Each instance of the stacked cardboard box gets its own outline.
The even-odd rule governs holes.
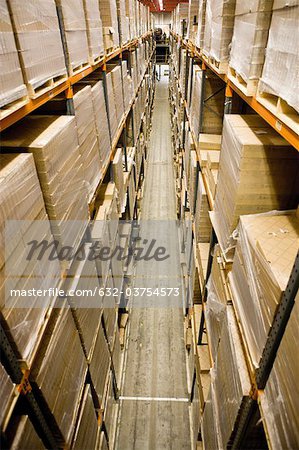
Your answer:
[[[123,153],[122,148],[118,148],[115,154],[114,159],[112,164],[113,176],[117,190],[118,194],[119,213],[121,214],[123,213],[125,208],[126,196],[124,180],[123,161]]]
[[[87,365],[73,318],[71,311],[66,304],[62,308],[56,311],[58,316],[52,332],[49,337],[49,341],[45,340],[40,348],[36,359],[31,371],[32,376],[38,386],[64,437],[65,441],[69,444],[71,440],[83,390],[87,371]]]
[[[116,0],[100,0],[99,3],[100,10],[103,27],[103,32],[104,44],[106,51],[107,51],[119,46],[119,31],[118,26],[117,11]]]
[[[107,109],[109,120],[109,125],[111,141],[112,142],[114,141],[117,130],[119,124],[118,117],[119,113],[117,113],[118,108],[116,106],[114,93],[112,77],[112,72],[108,72],[106,75],[106,80],[107,102]]]
[[[119,25],[120,39],[120,45],[123,45],[129,41],[129,20],[127,16],[126,15],[126,0],[117,0],[117,9]]]
[[[50,295],[46,295],[41,299],[36,296],[28,297],[13,296],[9,293],[10,289],[45,289],[58,286],[60,278],[60,269],[57,261],[52,261],[49,265],[48,256],[38,261],[36,253],[28,261],[29,251],[28,243],[35,239],[39,242],[46,239],[50,244],[53,240],[33,159],[32,155],[20,154],[1,154],[0,159],[1,170],[0,177],[1,206],[0,211],[1,220],[0,235],[0,265],[1,315],[3,323],[15,344],[21,358],[30,363],[36,347],[42,329],[46,322],[46,313],[53,300]]]
[[[90,371],[91,378],[97,394],[100,403],[100,407],[103,408],[104,404],[105,396],[108,380],[110,373],[111,359],[107,341],[104,334],[104,329],[100,325],[96,340],[95,347],[89,367]]]
[[[81,156],[83,166],[84,178],[85,179],[88,191],[88,201],[92,197],[101,178],[102,172],[99,144],[96,131],[96,125],[93,108],[92,97],[92,90],[90,85],[84,85],[81,84],[74,86],[74,94],[73,98],[75,110],[75,115],[79,141],[79,149]]]
[[[205,243],[209,242],[211,234],[211,224],[209,216],[209,202],[204,183],[202,174],[200,172],[198,175],[198,184],[196,204],[195,221],[195,226],[196,242],[200,242]]]
[[[100,151],[101,166],[105,170],[106,165],[110,158],[111,148],[110,132],[109,129],[108,115],[105,98],[103,81],[97,74],[93,73],[82,82],[84,84],[89,84],[91,87],[92,95],[92,99],[93,113],[95,121],[98,144]]]
[[[298,448],[299,444],[299,427],[297,411],[299,394],[298,389],[298,370],[296,345],[299,338],[298,334],[299,326],[298,320],[299,316],[299,294],[297,294],[292,312],[284,334],[271,372],[264,391],[261,402],[264,420],[272,448],[276,450],[284,448]]]
[[[128,72],[128,64],[126,60],[122,60],[122,75],[123,91],[124,103],[124,107],[125,113],[128,109],[130,104],[133,99],[134,95],[134,91],[133,82],[131,77]]]
[[[298,249],[299,225],[295,212],[287,214],[275,212],[256,215],[241,216],[239,226],[239,237],[231,275],[230,274],[234,302],[245,338],[253,366],[258,367],[271,325],[283,292],[286,288]]]
[[[109,439],[109,443],[113,442],[114,440],[115,427],[114,420],[113,420],[115,416],[115,410],[117,406],[117,402],[116,402],[114,393],[112,376],[110,376],[110,378],[107,392],[107,396],[104,413],[104,419],[108,434]]]
[[[99,428],[92,398],[90,386],[86,385],[84,390],[80,412],[77,425],[76,431],[72,445],[73,450],[91,449],[95,449],[99,430]]]
[[[240,336],[238,332],[237,323],[232,306],[228,304],[227,311],[224,317],[215,365],[211,375],[212,380],[209,395],[212,406],[213,418],[211,418],[211,412],[210,408],[204,411],[202,427],[202,432],[205,443],[212,442],[216,440],[217,444],[214,448],[226,448],[229,442],[239,416],[244,405],[244,400],[249,397],[251,385],[244,355]],[[211,422],[215,424],[212,427]],[[204,418],[207,413],[208,417]],[[222,405],[226,405],[225,409]]]
[[[274,0],[271,23],[266,51],[266,56],[262,76],[258,88],[260,93],[271,94],[279,97],[299,113],[299,102],[298,95],[294,95],[298,85],[298,73],[297,69],[298,63],[298,53],[297,51],[299,35],[298,21],[299,15],[299,6],[298,1]],[[283,110],[283,105],[281,105],[279,110]]]
[[[66,70],[62,44],[59,29],[59,25],[54,0],[45,0],[38,6],[34,0],[28,0],[25,4],[21,1],[17,0],[10,0],[8,3],[10,8],[12,24],[15,34],[17,47],[24,79],[28,89],[29,95],[33,97],[38,93],[36,90],[42,86],[48,88],[48,90],[55,78],[60,77],[65,80]],[[43,86],[48,81],[47,85]]]
[[[130,40],[133,40],[136,36],[136,30],[135,15],[134,0],[125,0],[126,4],[126,15],[129,20],[129,26]]]
[[[192,0],[189,2],[188,21],[188,36],[189,40],[193,43],[195,43],[197,34],[198,17],[199,4],[199,0]]]
[[[84,175],[78,140],[75,117],[67,116],[28,116],[15,126],[10,128],[3,134],[2,145],[6,150],[18,148],[22,151],[32,152],[35,162],[48,216],[52,222],[51,227],[55,238],[63,245],[69,245],[76,249],[81,241],[86,228],[88,219],[87,196],[87,189],[84,182]]]
[[[122,74],[121,65],[117,64],[118,65],[108,64],[107,66],[108,70],[111,70],[111,74],[113,90],[114,102],[116,111],[117,125],[117,129],[120,124],[122,120],[124,113],[123,87],[122,84]]]
[[[180,73],[179,78],[181,94],[183,98],[184,99],[185,99],[186,93],[186,72],[187,56],[187,52],[185,49],[181,49],[180,69]]]
[[[265,56],[265,48],[267,43],[268,33],[271,17],[271,9],[273,0],[254,0],[245,3],[240,0],[236,0],[235,20],[229,66],[229,77],[237,83],[243,84],[246,88],[246,92],[249,96],[255,94],[258,81],[261,75]]]
[[[95,262],[95,253],[91,244],[82,244],[80,248],[81,252],[81,261],[75,261],[68,273],[65,283],[65,290],[71,293],[68,300],[72,308],[72,312],[77,330],[78,330],[86,358],[89,362],[94,350],[95,340],[100,323],[103,300],[99,293],[100,283]],[[85,292],[84,296],[79,294]]]
[[[44,450],[45,447],[28,416],[21,416],[18,421],[12,443],[11,442],[10,448],[16,450],[24,448],[30,448],[38,450]]]
[[[229,56],[229,49],[233,33],[235,9],[236,0],[206,0],[206,14],[205,29],[203,47],[203,51],[205,55],[211,57],[219,63],[227,63]],[[224,70],[226,70],[226,66]]]
[[[21,98],[26,96],[27,92],[24,82],[14,37],[13,30],[6,1],[7,0],[1,0],[0,6],[1,8],[1,14],[0,31],[2,46],[1,44],[0,59],[2,69],[0,79],[0,108]]]
[[[221,148],[218,181],[213,218],[213,224],[223,252],[227,253],[227,259],[231,258],[231,252],[234,241],[231,236],[238,223],[239,215],[270,211],[274,209],[290,209],[297,206],[299,191],[298,175],[299,163],[299,157],[297,152],[265,122],[259,116],[253,115],[244,116],[234,115],[225,115]]]
[[[87,36],[87,27],[82,0],[55,0],[59,11],[62,23],[61,22],[61,27],[64,38],[64,49],[66,56],[67,66],[70,77],[71,76],[89,62],[89,52]]]
[[[200,49],[204,48],[203,47],[204,37],[205,32],[206,14],[206,0],[200,0],[199,2],[198,17],[198,25],[196,41],[196,46]]]
[[[104,54],[104,45],[103,38],[102,21],[100,15],[99,4],[99,0],[83,0],[83,4],[85,15],[87,27],[87,33],[89,52],[89,60],[92,65],[99,61],[99,60]]]

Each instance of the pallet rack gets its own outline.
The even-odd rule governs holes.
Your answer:
[[[141,116],[138,129],[135,130],[132,124],[132,143],[129,142],[128,133],[129,124],[133,122],[132,115],[132,108],[139,95],[141,87],[147,75],[155,81],[155,45],[152,39],[152,30],[103,56],[95,65],[85,68],[36,98],[30,100],[25,104],[20,103],[19,107],[5,113],[0,120],[0,131],[5,130],[59,95],[63,95],[65,99],[67,114],[74,115],[73,94],[73,85],[83,80],[89,75],[96,71],[103,72],[104,92],[107,96],[105,86],[106,66],[108,62],[116,62],[121,64],[123,58],[130,60],[130,53],[136,49],[139,43],[148,40],[152,43],[149,56],[137,87],[135,89],[133,96],[127,109],[122,117],[110,146],[110,155],[103,169],[101,178],[89,204],[90,220],[94,218],[98,209],[97,200],[102,183],[108,173],[116,151],[117,145],[120,144],[125,158],[125,168],[128,172],[128,157],[127,152],[129,145],[135,145],[140,137],[146,131],[143,127],[149,127],[149,123],[145,124],[145,111]],[[1,443],[6,446],[6,431],[17,407],[21,401],[23,410],[28,414],[45,446],[52,449],[64,448],[63,436],[56,424],[52,422],[44,408],[39,389],[31,375],[31,367],[25,367],[9,338],[2,324],[0,324],[0,344],[1,362],[15,387],[7,413],[1,425]],[[142,168],[136,181],[136,189],[132,203],[134,209],[132,213],[135,219],[138,215],[137,198],[142,182],[145,159],[145,155],[142,155]],[[147,119],[150,120],[155,93],[148,90],[144,104],[147,111]],[[112,350],[109,346],[110,358],[111,360],[109,374],[111,369],[114,396],[117,401],[118,390],[112,356]],[[101,410],[98,417],[99,429],[108,436]],[[47,332],[47,327],[52,314],[49,310],[46,323],[42,330],[42,335]],[[68,272],[63,271],[60,283],[62,287]],[[94,403],[101,406],[94,390],[93,395]],[[89,370],[83,384],[90,383],[90,375]],[[88,229],[83,238],[88,240]],[[134,176],[132,167],[129,177]],[[99,326],[103,326],[103,316]],[[128,177],[126,187],[130,183]],[[120,308],[119,313],[126,310]],[[126,209],[129,209],[128,200]]]
[[[246,400],[229,444],[229,448],[233,449],[242,448],[253,419],[260,415],[263,419],[263,413],[260,399],[266,384],[293,307],[295,298],[299,288],[299,253],[298,251],[288,284],[276,312],[272,326],[257,370],[251,374],[251,380],[252,386],[250,395]],[[182,138],[179,144],[181,149],[185,149],[186,135],[186,122],[188,121],[194,146],[197,154],[197,181],[199,172],[202,172],[199,155],[198,138],[192,127],[187,95],[188,89],[189,64],[200,63],[202,71],[209,69],[224,82],[225,98],[224,114],[232,114],[234,100],[241,99],[259,115],[293,146],[299,151],[299,135],[286,124],[282,122],[268,109],[254,98],[246,95],[224,74],[219,72],[216,67],[205,59],[201,51],[193,43],[171,31],[171,46],[177,45],[179,49],[185,49],[187,58],[185,77],[184,96],[180,85],[179,76],[174,65],[172,67],[180,98],[183,105],[184,112]],[[212,229],[209,247],[209,254],[205,282],[200,294],[201,311],[199,327],[193,326],[193,330],[196,334],[195,340],[199,346],[206,346],[210,342],[205,323],[205,304],[207,300],[207,282],[210,276],[214,257],[214,250],[217,243],[217,236],[212,223]],[[200,123],[200,133],[204,111],[204,98],[202,94],[200,108],[201,114],[199,119]],[[269,434],[263,421],[265,434],[269,448],[272,448]],[[186,311],[186,314],[190,314],[195,324],[194,307]],[[213,210],[213,198],[208,194],[210,210]],[[207,194],[209,190],[207,181],[202,173]],[[200,398],[205,398],[199,380]],[[199,368],[197,375],[200,379],[200,360],[195,364]],[[193,390],[196,382],[196,374],[193,380]],[[202,89],[204,89],[205,76],[203,78]],[[192,76],[190,80],[192,96]],[[172,55],[173,46],[169,52]],[[195,235],[193,226],[193,240]],[[199,429],[199,438],[202,439]]]

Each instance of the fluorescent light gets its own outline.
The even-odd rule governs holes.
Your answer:
[[[163,0],[159,0],[159,3],[160,11],[162,11],[164,7],[163,6]]]

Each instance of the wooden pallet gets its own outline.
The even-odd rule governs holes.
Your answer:
[[[58,75],[60,76],[50,78],[44,82],[44,83],[37,87],[34,87],[32,84],[28,83],[27,86],[28,91],[30,98],[35,99],[49,91],[55,88],[66,81],[67,79],[67,74],[62,74],[64,75]]]
[[[69,66],[69,70],[70,76],[73,76],[90,67],[90,66],[89,62],[84,62],[86,63],[82,63],[77,66],[73,67],[72,67],[71,63]]]
[[[219,61],[214,58],[210,56],[207,56],[204,52],[202,55],[203,60],[207,62],[212,68],[216,73],[220,75],[227,74],[228,70],[228,62],[224,61]]]
[[[104,53],[100,55],[94,58],[95,57],[90,57],[89,60],[89,64],[92,66],[94,66],[104,61],[105,55]]]
[[[246,96],[251,97],[255,95],[257,88],[259,79],[251,79],[247,81],[239,74],[232,67],[228,66],[228,77],[240,91],[244,93]]]
[[[21,108],[29,102],[29,96],[26,95],[17,100],[13,101],[6,105],[1,107],[0,110],[0,120],[2,120],[19,109]]]
[[[277,128],[279,128],[279,122],[283,123],[299,135],[299,115],[297,111],[289,105],[288,106],[287,102],[280,97],[275,95],[266,93],[258,90],[256,97],[257,101],[267,108],[271,112],[276,116],[278,121]]]

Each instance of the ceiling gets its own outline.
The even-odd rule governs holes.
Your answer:
[[[188,3],[188,0],[182,0],[184,1],[176,0],[140,0],[143,4],[150,7],[150,11],[153,12],[171,12],[176,7],[178,3]],[[163,9],[161,9],[160,3],[163,4]]]

